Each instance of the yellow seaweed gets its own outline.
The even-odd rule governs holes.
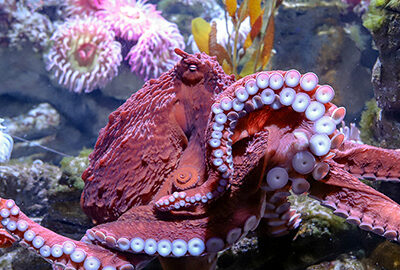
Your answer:
[[[234,17],[237,9],[237,1],[235,0],[226,0],[225,3],[226,9],[228,13],[231,17]]]
[[[200,50],[207,53],[212,56],[216,56],[218,61],[221,65],[226,73],[233,74],[238,77],[242,77],[255,72],[263,70],[267,65],[270,59],[273,48],[274,36],[274,12],[281,2],[280,0],[243,0],[238,8],[237,4],[237,0],[225,0],[225,18],[230,18],[233,25],[233,32],[228,34],[228,41],[223,45],[217,43],[217,29],[216,24],[211,25],[201,18],[197,18],[192,21],[192,31],[196,44]],[[243,44],[239,44],[239,30],[242,24],[247,17],[249,17],[251,28]]]
[[[251,26],[253,26],[255,22],[260,15],[262,10],[261,7],[261,0],[249,0],[248,7],[250,19]]]
[[[209,54],[209,37],[211,30],[211,25],[203,19],[199,17],[192,20],[192,33],[195,41],[200,51],[204,52],[208,54]]]

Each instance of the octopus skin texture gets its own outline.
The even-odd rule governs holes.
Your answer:
[[[301,216],[291,209],[287,198],[291,191],[296,194],[308,193],[351,223],[395,241],[400,241],[400,206],[383,194],[362,183],[359,178],[375,181],[398,181],[400,175],[399,152],[370,146],[349,141],[335,128],[345,117],[345,109],[333,104],[334,91],[329,85],[319,85],[317,76],[312,72],[301,75],[297,70],[281,71],[263,71],[235,81],[234,77],[226,75],[215,59],[204,54],[190,55],[176,48],[176,53],[182,57],[173,69],[148,82],[109,117],[109,124],[101,130],[94,151],[90,156],[90,164],[82,176],[86,184],[81,199],[82,208],[95,224],[79,242],[57,234],[35,223],[20,210],[13,200],[0,198],[1,242],[4,247],[14,240],[36,252],[50,262],[55,269],[113,270],[142,269],[153,257],[158,257],[165,269],[210,269],[215,267],[216,253],[229,247],[249,232],[261,227],[272,236],[284,235],[299,225]]]

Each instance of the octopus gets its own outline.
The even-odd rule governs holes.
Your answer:
[[[153,258],[158,257],[164,269],[214,269],[216,264],[216,254],[232,245],[250,232],[261,228],[271,236],[281,236],[298,227],[301,220],[300,214],[292,209],[287,198],[291,193],[300,194],[307,193],[350,223],[394,241],[400,241],[400,206],[383,194],[363,183],[359,179],[375,181],[399,181],[400,174],[399,151],[379,148],[349,141],[336,127],[345,117],[345,108],[333,105],[334,89],[328,85],[319,85],[318,76],[311,72],[300,74],[297,70],[281,71],[262,71],[237,80],[232,76],[225,74],[215,59],[204,54],[191,54],[175,49],[181,59],[171,70],[149,81],[110,116],[107,126],[102,129],[90,159],[90,165],[82,175],[85,185],[81,198],[81,207],[96,225],[87,231],[80,241],[67,238],[39,225],[26,216],[12,199],[0,198],[0,218],[3,229],[0,233],[0,244],[7,245],[13,240],[37,253],[53,265],[54,269],[118,270],[141,269]]]

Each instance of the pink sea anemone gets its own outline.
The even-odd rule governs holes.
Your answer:
[[[158,77],[162,73],[173,67],[175,63],[180,59],[174,52],[174,48],[179,48],[184,49],[185,45],[184,40],[178,29],[177,25],[169,22],[162,18],[161,18],[156,21],[154,21],[150,29],[142,35],[140,37],[136,45],[132,47],[126,58],[131,66],[131,70],[146,79]]]
[[[131,40],[135,41],[152,26],[152,21],[161,17],[160,12],[156,10],[155,6],[151,4],[146,4],[147,0],[115,0],[113,1],[105,1],[102,5],[100,11],[96,12],[96,16],[110,24],[117,36],[125,40],[131,41]]]
[[[80,15],[78,16],[89,15],[93,15],[96,11],[100,10],[102,3],[106,0],[66,0],[64,5],[65,7],[65,12],[67,16]]]
[[[52,37],[53,45],[48,53],[45,57],[47,70],[53,72],[53,76],[58,79],[58,83],[75,92],[79,93],[83,91],[87,93],[97,88],[102,88],[118,74],[118,67],[122,60],[120,43],[114,40],[115,36],[107,24],[95,17],[88,17],[84,16],[83,18],[73,18],[69,19],[64,23],[59,25]]]

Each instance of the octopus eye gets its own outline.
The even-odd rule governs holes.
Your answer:
[[[197,66],[193,64],[192,64],[190,65],[189,66],[189,70],[193,72],[197,70]]]

